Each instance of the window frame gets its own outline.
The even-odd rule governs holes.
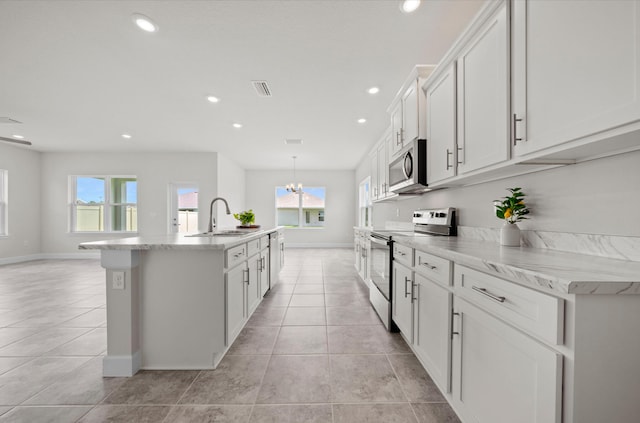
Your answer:
[[[358,190],[358,222],[360,227],[372,227],[372,215],[373,211],[371,193],[371,177],[367,176],[360,182]]]
[[[0,169],[0,238],[9,237],[9,224],[8,211],[9,207],[8,182],[8,170],[4,169]]]
[[[298,226],[285,226],[286,229],[301,230],[309,229],[312,230],[321,230],[325,229],[326,217],[325,219],[326,203],[326,196],[327,190],[326,186],[311,186],[306,189],[316,189],[320,188],[324,190],[324,206],[322,210],[322,219],[318,221],[323,223],[322,225],[314,226],[307,226],[306,219],[305,210],[303,206],[303,196],[299,193],[295,193],[298,197]],[[275,188],[275,222],[276,226],[280,226],[278,219],[278,212],[279,208],[277,205],[277,197],[278,189],[286,190],[286,187],[277,185]],[[303,188],[302,193],[306,190]]]
[[[119,206],[122,207],[133,206],[138,207],[138,199],[136,194],[136,202],[116,203],[111,202],[111,183],[113,179],[135,179],[137,188],[138,180],[137,175],[116,175],[94,174],[77,174],[75,175],[69,175],[69,202],[69,225],[68,232],[71,234],[105,234],[109,233],[116,234],[137,234],[139,231],[113,230],[112,225],[112,208]],[[101,204],[104,209],[104,218],[103,216],[104,228],[102,231],[80,231],[76,230],[77,224],[77,182],[78,178],[89,178],[104,179],[104,199]],[[137,227],[137,215],[136,217],[136,229]]]

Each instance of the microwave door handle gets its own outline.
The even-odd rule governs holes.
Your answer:
[[[406,169],[405,163],[408,157],[411,161],[412,159],[412,157],[410,152],[407,152],[404,156],[402,160],[402,164],[401,168],[404,175],[407,180],[411,179],[411,175],[408,175]],[[413,168],[413,164],[412,162],[412,166]]]

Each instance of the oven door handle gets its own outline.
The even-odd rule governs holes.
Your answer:
[[[388,245],[389,241],[387,238],[381,236],[374,233],[371,233],[369,237],[371,241],[377,243],[377,244]]]

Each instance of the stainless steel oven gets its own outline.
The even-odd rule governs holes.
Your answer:
[[[370,288],[369,293],[370,302],[388,331],[398,331],[397,327],[392,319],[393,289],[392,291],[393,275],[392,269],[393,263],[393,245],[396,240],[405,237],[452,236],[457,235],[456,212],[455,208],[446,208],[442,209],[416,210],[413,214],[413,230],[383,229],[373,229],[370,235],[371,247],[371,253],[369,263]]]
[[[370,236],[371,245],[370,268],[370,276],[371,284],[369,294],[370,301],[386,328],[391,331],[396,329],[391,317],[391,276],[393,242],[390,235],[372,232]]]

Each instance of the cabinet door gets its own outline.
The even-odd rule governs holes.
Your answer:
[[[270,262],[269,251],[270,250],[266,249],[261,252],[260,257],[261,265],[260,278],[260,298],[263,298],[269,289],[270,285]]]
[[[458,175],[504,161],[509,158],[510,145],[509,132],[509,79],[507,7],[505,2],[499,9],[479,30],[460,54],[457,62],[458,132],[457,136],[458,150]]]
[[[402,148],[402,133],[403,117],[402,102],[398,102],[398,104],[392,109],[391,116],[391,135],[393,138],[391,156],[395,156]]]
[[[378,171],[378,176],[379,198],[386,198],[388,191],[388,161],[386,152],[387,146],[387,139],[385,139],[377,149]]]
[[[401,101],[402,103],[402,122],[401,137],[403,146],[418,138],[419,130],[418,101],[417,81],[411,85],[404,94]]]
[[[411,270],[400,264],[393,262],[392,295],[392,318],[407,340],[411,343],[413,338],[413,330],[412,326],[413,316],[413,279],[413,275]]]
[[[247,274],[247,269],[245,264],[236,267],[225,274],[225,305],[226,325],[225,342],[227,346],[233,342],[242,328],[245,320],[246,314],[245,289]]]
[[[580,2],[563,0],[545,1],[515,0],[513,7],[513,112],[520,121],[516,122],[516,138],[520,138],[513,149],[518,156],[584,137],[640,119],[640,43],[637,36],[640,31],[640,2],[623,0],[599,0]]]
[[[557,423],[561,422],[562,364],[561,355],[463,300],[456,298],[455,302],[456,319],[454,323],[453,356],[453,400],[464,421],[483,423]]]
[[[426,99],[427,107],[427,158],[428,162],[427,173],[427,180],[429,184],[437,182],[455,175],[456,161],[456,80],[455,63],[452,63],[445,72],[427,86]]]
[[[452,294],[444,288],[415,272],[414,297],[414,335],[413,344],[415,353],[419,356],[431,377],[443,392],[450,392],[451,335]]]
[[[262,296],[260,285],[260,275],[262,266],[260,254],[257,254],[248,259],[248,272],[249,274],[247,286],[247,305],[248,315],[251,315],[261,300]]]
[[[378,158],[375,150],[371,155],[370,158],[371,169],[370,173],[371,183],[371,198],[373,202],[378,199],[380,195],[379,184],[379,173]]]

